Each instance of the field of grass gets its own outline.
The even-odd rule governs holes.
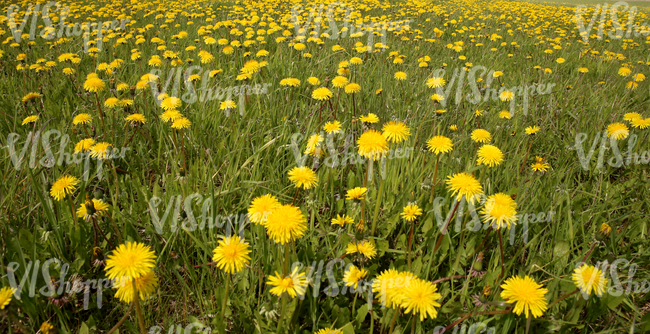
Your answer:
[[[0,333],[184,333],[334,333],[642,333],[650,330],[650,250],[648,246],[650,129],[650,16],[640,3],[630,31],[626,36],[629,11],[616,14],[625,27],[619,39],[608,11],[599,37],[600,14],[592,29],[581,34],[573,5],[508,1],[237,1],[62,1],[34,15],[25,11],[37,3],[25,2],[2,1],[0,60],[0,276]],[[578,1],[589,5],[583,20],[587,27],[598,2]],[[97,22],[110,22],[98,33]]]

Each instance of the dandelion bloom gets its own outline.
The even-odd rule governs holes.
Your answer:
[[[146,123],[146,119],[144,115],[140,114],[133,114],[126,117],[125,120],[126,121],[131,124],[135,124],[137,123],[144,124]]]
[[[498,193],[488,197],[484,206],[480,213],[483,214],[483,220],[495,229],[499,229],[507,225],[508,229],[510,228],[511,224],[516,225],[517,215],[516,207],[517,203],[512,198],[512,197],[503,193]]]
[[[473,202],[479,195],[483,193],[483,189],[479,182],[475,177],[470,174],[462,172],[464,173],[459,173],[449,176],[446,182],[448,186],[448,189],[452,191],[452,196],[457,194],[457,200],[460,201],[464,195],[468,202]]]
[[[226,101],[220,103],[220,110],[223,110],[232,109],[236,108],[236,104],[234,101],[230,100],[226,100]]]
[[[43,96],[42,94],[34,92],[31,92],[27,94],[22,98],[22,102],[24,103],[29,101]]]
[[[282,277],[276,270],[275,275],[276,276],[270,275],[267,284],[273,286],[269,292],[276,296],[280,296],[284,293],[286,293],[293,298],[297,296],[302,296],[305,294],[307,283],[306,272],[298,273],[298,267],[295,267],[291,273],[291,274],[286,277]]]
[[[365,195],[367,191],[367,188],[361,187],[355,187],[355,188],[348,190],[346,194],[346,199],[353,200],[358,200],[362,199]]]
[[[583,264],[580,268],[576,268],[572,276],[572,279],[577,287],[578,287],[583,294],[591,295],[592,291],[598,296],[601,297],[607,285],[607,280],[603,272],[596,267],[585,264]]]
[[[324,137],[319,134],[314,134],[308,139],[306,148],[304,152],[304,153],[312,156],[316,156],[320,157],[324,152],[322,148],[321,149],[321,144],[324,140]]]
[[[377,252],[373,242],[364,240],[359,242],[352,242],[347,246],[346,250],[346,254],[362,253],[366,258],[371,259],[376,256]]]
[[[105,84],[102,80],[95,76],[96,77],[91,77],[87,79],[84,83],[84,89],[87,91],[92,92],[96,92],[94,93],[100,92],[105,88]]]
[[[176,109],[181,106],[181,100],[180,98],[171,96],[173,97],[166,97],[161,103],[161,107],[165,110],[169,110]]]
[[[344,274],[343,281],[345,285],[357,289],[359,283],[366,277],[367,273],[366,269],[360,269],[352,264]]]
[[[611,124],[607,126],[608,137],[612,137],[617,140],[619,140],[627,138],[629,134],[629,130],[628,127],[623,123],[617,122]]]
[[[361,135],[357,142],[359,149],[359,154],[364,157],[370,159],[377,160],[385,154],[388,149],[388,144],[386,138],[383,134],[378,131],[374,130],[368,130]]]
[[[343,216],[337,214],[337,217],[331,220],[331,223],[334,225],[338,225],[343,226],[346,224],[350,224],[354,223],[354,220],[350,217],[344,214]]]
[[[589,72],[588,68],[584,67],[580,67],[578,70],[579,73],[587,73]]]
[[[289,171],[288,176],[289,174],[289,180],[293,183],[296,188],[302,187],[304,189],[310,189],[318,184],[318,178],[315,172],[311,168],[303,166],[304,167],[295,167]]]
[[[80,183],[78,179],[72,176],[67,175],[63,175],[54,182],[50,190],[50,194],[54,199],[58,201],[65,198],[67,194],[72,194],[76,189],[76,185]]]
[[[249,207],[248,212],[249,219],[255,224],[264,223],[266,220],[268,215],[272,213],[275,209],[281,206],[280,202],[275,197],[270,194],[265,194],[267,195],[260,196],[253,199]]]
[[[435,102],[439,102],[444,100],[444,97],[442,95],[436,94],[432,94],[430,98]]]
[[[109,149],[112,150],[112,145],[106,142],[100,142],[90,147],[90,155],[92,158],[101,159],[106,159],[110,153]]]
[[[158,285],[158,280],[153,270],[149,269],[147,272],[140,276],[134,278],[130,277],[126,277],[118,278],[113,287],[118,290],[114,296],[124,303],[130,303],[133,301],[135,293],[133,287],[134,283],[140,300],[145,300],[151,296],[157,289]]]
[[[27,124],[34,123],[39,119],[38,115],[32,115],[27,117],[23,120],[21,125],[25,125]]]
[[[629,76],[627,75],[631,74],[631,69],[627,67],[621,67],[618,71],[618,75],[623,76]]]
[[[95,140],[92,138],[87,138],[79,141],[75,146],[74,153],[83,152],[89,151],[92,146],[95,145]]]
[[[422,215],[422,209],[418,207],[420,206],[414,205],[408,205],[403,208],[403,210],[401,214],[400,214],[402,218],[403,218],[408,221],[414,221],[418,216]]]
[[[40,332],[43,334],[55,334],[56,332],[54,326],[50,324],[50,323],[46,321],[47,322],[43,322],[40,327]]]
[[[642,115],[636,112],[632,112],[630,113],[625,113],[623,119],[626,121],[630,121],[630,122],[634,120],[635,119],[642,118]]]
[[[641,73],[637,73],[639,74],[635,74],[632,79],[633,82],[641,82],[645,80],[645,75]]]
[[[297,87],[299,86],[301,82],[299,79],[293,78],[285,78],[280,81],[280,85],[282,86]]]
[[[436,307],[442,306],[436,301],[441,298],[441,294],[437,292],[436,284],[417,278],[411,280],[402,293],[401,307],[405,309],[405,314],[412,313],[419,313],[421,322],[428,316],[433,319],[437,317],[437,312]]]
[[[362,116],[358,119],[362,122],[372,124],[380,122],[378,116],[373,113],[369,113],[368,115]]]
[[[443,87],[446,83],[445,79],[440,77],[435,77],[427,79],[426,84],[427,87],[430,88],[439,88]]]
[[[266,221],[263,224],[267,231],[268,236],[277,243],[286,244],[290,241],[302,237],[307,229],[306,221],[305,217],[298,207],[291,205],[281,205],[273,210],[267,217]]]
[[[446,153],[452,151],[453,147],[451,139],[447,137],[443,136],[434,136],[427,141],[427,147],[429,151],[435,154]]]
[[[16,290],[16,289],[9,287],[3,287],[0,291],[0,310],[4,309],[11,301],[13,295]]]
[[[487,143],[491,141],[491,135],[487,130],[481,129],[477,129],[471,132],[471,139],[476,142],[479,143]]]
[[[92,202],[92,207],[94,211],[93,215],[100,215],[104,214],[108,211],[109,205],[101,200],[102,199],[95,199],[93,198],[91,204]],[[86,207],[85,203],[82,203],[79,207],[76,212],[76,216],[79,217],[83,217],[84,219],[89,218],[88,212],[88,208]]]
[[[636,118],[638,119],[633,119],[631,122],[632,127],[637,128],[645,129],[649,127],[650,125],[650,118]]]
[[[163,112],[160,116],[160,119],[164,122],[166,123],[171,121],[172,122],[184,116],[177,110],[173,109]]]
[[[357,93],[361,91],[361,87],[359,84],[355,83],[350,83],[344,87],[344,92],[347,94],[353,94]]]
[[[410,130],[405,124],[401,122],[392,121],[383,125],[382,129],[383,133],[387,140],[394,143],[398,143],[402,142],[407,139],[410,135]]]
[[[246,264],[250,262],[250,256],[248,255],[250,252],[249,244],[245,242],[238,236],[233,236],[229,237],[225,237],[221,240],[218,241],[218,246],[213,251],[214,255],[212,260],[215,262],[218,268],[224,270],[227,274],[233,274],[242,270]]]
[[[332,78],[332,83],[335,88],[344,88],[349,82],[349,81],[346,77],[340,76],[338,76],[333,79]]]
[[[409,272],[399,272],[393,268],[385,270],[373,280],[372,290],[379,300],[382,305],[391,308],[395,308],[400,307],[404,298],[403,294],[412,281],[416,279],[416,276]]]
[[[534,171],[546,172],[550,167],[550,165],[544,161],[544,158],[540,157],[536,157],[536,162],[531,165],[531,169]]]
[[[511,101],[514,97],[514,93],[510,91],[506,90],[505,90],[500,93],[499,98],[502,101]]]
[[[507,303],[515,304],[514,307],[513,312],[520,316],[523,311],[527,319],[531,313],[536,318],[543,315],[547,308],[547,301],[544,295],[549,291],[538,284],[531,278],[526,275],[524,279],[519,276],[515,276],[507,279],[501,287],[504,290],[501,292],[501,296]]]
[[[540,129],[540,127],[538,126],[530,126],[525,128],[525,133],[529,135],[533,135],[537,133]]]
[[[332,122],[326,122],[323,128],[324,131],[328,134],[341,132],[341,123],[338,121],[336,120]]]
[[[156,257],[153,250],[148,246],[143,243],[133,242],[120,245],[114,250],[112,254],[107,257],[105,270],[109,279],[122,278],[138,278],[149,273],[154,266]]]
[[[506,110],[499,112],[499,118],[506,119],[511,119],[512,117],[510,112]]]
[[[325,101],[330,99],[333,95],[332,91],[325,87],[321,87],[316,89],[312,92],[312,98],[321,101]]]
[[[487,144],[485,144],[478,149],[477,156],[478,156],[477,163],[479,165],[483,164],[492,167],[500,165],[503,160],[503,154],[501,150],[495,146]]]
[[[91,121],[92,123],[92,118],[89,114],[83,113],[78,115],[73,118],[73,125],[84,124],[89,124]]]
[[[319,85],[321,83],[319,79],[316,77],[309,77],[307,80],[308,83],[313,86]]]
[[[606,236],[608,236],[610,233],[612,229],[607,223],[603,223],[598,231],[602,234]]]
[[[171,126],[172,128],[177,129],[183,129],[188,128],[191,126],[191,122],[185,117],[181,117],[175,120],[174,120]]]
[[[394,74],[394,78],[401,81],[407,79],[407,74],[405,72],[399,71]]]

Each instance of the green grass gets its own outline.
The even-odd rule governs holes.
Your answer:
[[[592,39],[582,46],[571,8],[558,7],[552,11],[525,2],[478,2],[474,3],[436,2],[423,7],[401,2],[383,10],[374,5],[362,15],[379,16],[392,13],[391,20],[414,19],[409,32],[399,35],[390,32],[387,51],[365,54],[354,52],[356,41],[366,42],[366,37],[326,40],[323,46],[306,41],[310,59],[286,44],[274,41],[286,27],[266,38],[267,43],[240,48],[232,55],[221,54],[221,46],[196,43],[199,28],[255,9],[233,10],[231,4],[179,2],[187,13],[217,15],[212,22],[179,14],[162,29],[165,19],[134,8],[125,12],[138,21],[126,29],[134,36],[124,45],[116,45],[117,36],[104,43],[105,48],[94,57],[82,53],[80,36],[51,49],[41,38],[29,49],[25,40],[18,48],[3,44],[0,108],[0,143],[6,147],[8,133],[19,133],[18,150],[30,131],[57,129],[71,137],[66,152],[87,135],[120,147],[132,136],[126,158],[105,162],[102,178],[91,177],[69,196],[78,208],[89,194],[111,205],[108,213],[97,220],[111,245],[99,234],[97,244],[102,253],[93,255],[95,237],[92,224],[79,219],[76,229],[67,198],[58,202],[48,195],[51,185],[62,175],[82,176],[83,165],[61,165],[16,170],[6,149],[2,148],[0,195],[1,286],[9,286],[6,266],[18,261],[20,280],[29,261],[55,258],[70,265],[69,280],[74,272],[82,280],[105,278],[104,270],[93,261],[103,260],[121,240],[144,242],[155,250],[159,288],[142,304],[147,327],[181,325],[199,321],[215,330],[225,326],[232,333],[275,333],[278,324],[262,310],[280,312],[281,300],[269,293],[268,276],[283,270],[283,248],[269,240],[262,226],[248,224],[243,232],[252,249],[250,266],[233,276],[224,323],[219,318],[225,294],[225,274],[212,264],[212,252],[226,227],[156,232],[148,205],[153,196],[161,199],[157,215],[162,217],[172,197],[198,194],[211,201],[209,217],[245,214],[253,198],[270,193],[284,204],[293,203],[296,191],[286,174],[297,164],[290,146],[293,133],[302,133],[299,150],[304,152],[308,136],[320,132],[325,122],[334,120],[330,107],[312,99],[307,77],[316,76],[329,88],[340,62],[359,55],[365,63],[351,66],[349,78],[363,87],[352,107],[352,97],[333,88],[337,117],[351,143],[342,135],[332,142],[337,151],[356,153],[356,141],[363,132],[392,120],[403,121],[411,129],[408,140],[390,147],[415,148],[408,158],[388,160],[384,180],[377,169],[367,186],[365,226],[377,221],[377,256],[370,260],[350,254],[343,261],[366,269],[370,280],[386,269],[409,270],[406,253],[410,224],[400,217],[403,207],[413,201],[424,210],[416,223],[411,272],[429,282],[478,270],[481,276],[443,281],[437,285],[441,296],[437,318],[417,322],[417,333],[431,333],[436,326],[448,326],[470,312],[484,311],[472,301],[489,286],[488,302],[502,302],[500,285],[506,277],[529,275],[548,290],[549,304],[575,289],[570,275],[592,246],[591,264],[623,258],[637,263],[636,283],[649,278],[648,235],[649,185],[647,164],[597,169],[599,145],[584,170],[573,146],[579,133],[587,133],[586,154],[594,138],[626,113],[637,112],[648,118],[650,80],[639,82],[635,91],[624,88],[629,79],[616,74],[625,63],[633,66],[633,72],[650,76],[648,48],[645,39],[600,41]],[[197,52],[204,48],[216,57],[205,69],[224,69],[209,84],[221,87],[242,84],[235,79],[248,59],[266,60],[269,64],[251,78],[250,84],[272,83],[267,94],[248,96],[243,117],[236,108],[227,116],[216,100],[182,105],[179,110],[193,123],[189,129],[174,131],[164,122],[149,88],[116,92],[112,80],[133,86],[153,68],[146,64],[153,55],[163,55],[150,40],[157,36],[186,63],[187,58],[200,65]],[[444,198],[442,218],[451,213],[454,198],[443,183],[452,173],[471,172],[480,180],[486,196],[501,192],[515,196],[519,214],[555,211],[550,222],[530,224],[526,243],[517,225],[513,246],[503,230],[505,275],[500,276],[501,263],[497,233],[470,230],[475,218],[466,206],[458,211],[438,251],[433,250],[441,234],[430,197],[436,157],[426,150],[426,140],[438,134],[452,138],[454,149],[440,159],[434,196]],[[316,171],[319,181],[317,188],[299,192],[294,202],[306,216],[308,229],[290,253],[290,261],[309,266],[341,257],[355,234],[353,228],[332,226],[331,219],[344,212],[359,221],[362,206],[344,199],[347,190],[364,184],[367,162],[329,168],[322,164]],[[531,323],[530,332],[623,333],[648,331],[648,294],[591,296],[587,302],[574,295],[556,304]],[[47,320],[63,333],[107,332],[129,308],[106,289],[100,310],[93,292],[88,310],[83,310],[83,294],[68,295],[59,307],[40,294],[30,297],[25,287],[21,300],[14,299],[0,316],[1,325],[15,333],[19,327],[5,316],[10,313],[33,333]],[[364,298],[348,294],[329,297],[322,291],[333,283],[325,274],[308,287],[305,300],[291,299],[288,305],[291,333],[312,333],[331,326],[349,333],[369,333],[372,315],[374,330],[388,325],[395,312],[375,305],[370,316]],[[497,117],[510,103],[490,100],[473,105],[466,97],[456,104],[454,87],[443,115],[432,112],[443,107],[429,99],[436,91],[425,84],[435,69],[446,68],[445,80],[467,63],[505,72],[493,84],[508,87],[536,83],[556,83],[550,94],[532,97],[527,116],[518,97],[512,120]],[[111,74],[96,71],[110,89],[99,93],[100,104],[112,95],[135,100],[132,107],[109,109],[102,105],[107,130],[104,134],[94,95],[82,89],[87,74],[119,57],[125,63]],[[478,127],[492,133],[492,143],[504,152],[504,161],[497,167],[476,166],[476,145],[469,136]],[[464,323],[484,322],[498,333],[526,333],[526,318],[512,314],[475,315]],[[58,63],[49,71],[16,70],[18,53],[26,53],[28,66],[41,58],[54,61],[65,51],[81,54],[80,64]],[[647,129],[631,128],[629,133],[638,136],[635,152],[648,151]],[[147,123],[135,129],[125,125],[124,116],[136,112],[146,115]],[[544,157],[552,168],[546,173],[533,173],[530,168],[535,156]],[[72,118],[81,112],[93,115],[92,126],[72,126]],[[395,322],[400,333],[411,332],[411,315],[401,314]],[[213,30],[213,37],[243,42],[245,35],[235,37],[224,27]],[[129,316],[119,332],[138,332],[135,314]],[[377,124],[362,124],[357,116],[375,112],[381,121]],[[282,87],[279,81],[290,76],[302,80],[299,88]],[[202,200],[190,204],[195,218],[201,224]],[[20,101],[28,92],[41,92],[44,96],[26,104]],[[177,224],[192,223],[182,202]],[[24,118],[35,113],[41,118],[33,125],[20,125]],[[171,66],[165,59],[160,80],[164,86]],[[625,60],[605,59],[605,51],[624,54]],[[613,231],[602,239],[597,232],[605,222]],[[405,56],[403,64],[393,64],[392,50]],[[461,53],[446,47],[460,40],[465,43]],[[408,80],[398,82],[393,77],[398,70],[408,73]],[[342,287],[343,268],[335,267],[337,286]],[[98,16],[89,11],[76,20],[95,21]],[[536,125],[542,129],[534,136],[526,135],[525,128]],[[431,56],[427,69],[419,67],[418,57]],[[628,279],[628,267],[618,267],[619,280]],[[545,54],[556,36],[561,49]],[[61,72],[64,67],[75,68],[76,74],[66,78]],[[532,22],[519,32],[516,17]],[[140,61],[129,58],[134,47],[142,53]],[[463,26],[474,27],[485,21],[481,29],[458,32]],[[34,283],[38,290],[46,281],[39,273]],[[290,13],[289,4],[276,5],[281,13]],[[254,57],[261,48],[270,52],[267,58]],[[171,39],[182,30],[189,34],[186,39]],[[118,11],[129,5],[103,3]],[[605,162],[615,155],[609,147],[604,154]],[[61,271],[52,267],[50,275],[58,280]],[[142,34],[147,42],[135,44],[137,34]],[[627,151],[628,139],[620,141],[621,151]],[[486,310],[505,310],[503,306],[488,305]],[[59,153],[58,141],[52,141],[54,155]],[[590,48],[601,54],[580,55]],[[332,52],[335,43],[347,51]],[[434,27],[446,32],[435,38]],[[538,33],[533,32],[548,21],[548,26]],[[194,52],[184,50],[190,45],[198,46]],[[155,28],[140,32],[149,23]],[[38,159],[46,153],[39,146]],[[584,65],[589,73],[577,72]],[[489,40],[493,33],[503,38]],[[465,85],[463,96],[472,91]]]

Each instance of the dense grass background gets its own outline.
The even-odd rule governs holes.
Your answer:
[[[246,24],[236,20],[268,14],[278,22],[290,13],[290,2],[215,3],[201,1],[158,4],[143,2],[80,4],[75,22],[107,20],[129,14],[136,21],[104,42],[104,49],[93,56],[83,53],[81,36],[52,48],[40,37],[31,46],[24,40],[17,48],[3,43],[0,109],[0,140],[3,146],[0,218],[2,286],[9,286],[6,265],[18,261],[20,279],[29,261],[59,258],[82,280],[104,278],[103,269],[92,264],[113,250],[106,240],[100,243],[103,255],[93,256],[93,226],[83,222],[75,229],[67,200],[58,202],[49,197],[50,184],[65,173],[81,178],[82,165],[63,165],[15,169],[6,147],[9,133],[20,134],[19,150],[30,132],[57,129],[72,139],[65,152],[72,152],[74,143],[87,136],[84,128],[71,126],[74,115],[85,112],[94,116],[91,136],[120,147],[135,130],[122,121],[129,112],[142,112],[149,121],[135,132],[126,158],[104,163],[104,176],[84,181],[72,198],[77,207],[96,189],[110,206],[109,216],[98,222],[113,244],[118,242],[111,220],[115,222],[122,239],[143,241],[156,251],[160,289],[143,304],[147,325],[165,327],[199,321],[215,329],[223,295],[224,274],[209,263],[220,236],[226,234],[226,227],[191,231],[166,229],[160,236],[153,226],[148,202],[155,196],[162,200],[158,213],[162,217],[172,197],[197,193],[212,201],[211,217],[245,213],[253,197],[271,193],[283,203],[291,203],[295,190],[286,173],[297,164],[290,146],[292,135],[302,133],[299,150],[304,151],[307,136],[321,131],[324,122],[333,120],[328,105],[322,109],[322,122],[307,77],[317,76],[326,86],[335,75],[339,62],[359,55],[365,64],[351,65],[349,78],[363,87],[355,97],[356,116],[373,112],[382,120],[371,129],[391,120],[404,121],[411,129],[410,139],[397,146],[415,148],[409,158],[388,160],[385,180],[376,172],[368,187],[368,214],[378,219],[377,258],[363,263],[372,278],[388,267],[407,270],[405,251],[409,225],[398,215],[410,201],[424,208],[415,233],[413,272],[428,281],[467,273],[476,265],[478,246],[485,240],[481,277],[443,281],[437,287],[442,295],[438,318],[418,323],[417,332],[431,332],[435,326],[452,324],[464,313],[482,310],[472,300],[490,285],[489,301],[499,301],[500,263],[497,233],[471,232],[465,227],[472,217],[467,208],[458,214],[465,229],[452,229],[435,255],[432,249],[440,233],[430,199],[435,156],[425,150],[425,141],[438,133],[451,137],[455,149],[441,158],[435,195],[446,199],[441,212],[446,218],[454,199],[440,182],[454,172],[475,172],[488,195],[501,192],[516,196],[519,213],[556,212],[550,222],[531,224],[526,244],[517,226],[513,246],[504,232],[506,276],[530,275],[547,287],[549,304],[575,288],[569,275],[595,243],[589,263],[624,258],[639,265],[633,280],[648,279],[648,164],[597,168],[598,147],[584,170],[574,149],[577,134],[586,132],[585,151],[610,122],[622,122],[623,113],[636,112],[648,117],[650,80],[642,81],[636,90],[626,90],[627,79],[616,74],[622,65],[631,65],[634,73],[650,74],[649,38],[639,37],[581,42],[572,7],[501,1],[433,2],[348,2],[367,19],[388,15],[387,20],[413,19],[408,32],[387,34],[387,51],[359,54],[353,50],[356,42],[366,43],[368,37],[324,39],[325,44],[305,43],[312,58],[305,58],[286,41],[275,42],[286,27],[265,38],[266,43],[237,48],[233,55],[222,55],[220,46],[203,44],[197,29],[229,18],[243,32]],[[228,117],[216,100],[183,105],[179,110],[193,122],[191,128],[173,134],[169,124],[162,123],[150,89],[115,92],[113,82],[136,83],[153,68],[146,64],[152,55],[162,54],[150,40],[157,36],[189,66],[187,58],[200,65],[197,53],[201,48],[215,55],[215,62],[203,65],[204,70],[223,69],[209,84],[215,88],[241,84],[234,79],[247,59],[267,60],[269,64],[250,80],[250,85],[271,83],[268,93],[248,96],[243,117],[235,110]],[[331,168],[320,164],[318,188],[300,192],[296,202],[308,218],[309,232],[297,242],[292,259],[308,265],[340,257],[354,234],[329,223],[338,213],[358,214],[359,208],[344,200],[346,190],[362,185],[367,166],[361,163]],[[630,333],[648,330],[648,294],[634,293],[583,300],[573,296],[553,306],[543,317],[532,321],[530,332]],[[227,313],[230,333],[273,332],[277,321],[264,316],[270,309],[279,312],[279,299],[267,293],[266,277],[282,267],[280,248],[268,240],[261,226],[247,225],[243,231],[253,250],[250,267],[234,277]],[[508,87],[536,83],[556,83],[550,94],[532,97],[528,114],[524,115],[518,98],[516,113],[510,121],[497,117],[500,111],[509,109],[509,103],[491,100],[477,104],[451,101],[439,116],[425,83],[435,69],[446,68],[445,80],[467,63],[505,72],[494,84]],[[40,294],[30,298],[24,288],[22,300],[12,302],[24,326],[35,331],[46,320],[65,332],[106,332],[128,309],[105,290],[102,309],[98,309],[94,292],[88,310],[83,310],[83,294],[70,295],[59,307]],[[290,303],[294,333],[308,333],[331,326],[351,332],[368,333],[370,320],[366,304],[349,294],[328,297],[321,291],[331,283],[324,275],[315,298],[311,285],[304,300]],[[112,90],[99,93],[100,102],[111,96],[134,99],[133,108],[105,110],[108,133],[102,133],[95,97],[82,89],[86,75],[118,57],[125,63],[110,75],[96,71]],[[477,145],[470,140],[470,132],[477,128],[487,129],[506,158],[500,166],[487,170],[475,167]],[[338,121],[355,140],[368,127],[353,117],[352,97],[334,89]],[[525,333],[526,319],[512,314],[473,316],[467,323],[483,321],[500,333]],[[77,65],[58,63],[50,71],[16,70],[18,53],[26,53],[28,66],[42,59],[55,61],[64,52],[78,53],[83,60]],[[374,305],[375,329],[390,321],[394,312]],[[545,174],[530,171],[535,156],[545,157],[553,168]],[[648,151],[647,129],[630,129],[638,137],[635,152]],[[215,39],[246,40],[222,26],[210,32]],[[279,81],[292,76],[303,81],[299,88],[280,87]],[[611,235],[599,241],[595,238],[602,222],[612,226]],[[41,92],[43,97],[25,104],[20,99],[29,92]],[[410,330],[408,314],[398,319],[397,330]],[[36,113],[41,118],[33,125],[21,126],[22,119]],[[133,317],[125,322],[122,332],[138,332]],[[202,201],[193,201],[192,210],[200,223]],[[164,86],[171,64],[165,59],[160,80]],[[345,135],[333,140],[340,152],[346,150]],[[529,137],[523,129],[537,124],[542,131]],[[399,82],[392,77],[397,70],[406,72],[409,79]],[[393,64],[392,50],[404,56],[404,64]],[[67,78],[61,72],[64,67],[73,67],[77,74]],[[459,53],[446,46],[461,41],[465,44]],[[628,279],[628,268],[617,269],[620,281]],[[420,68],[418,57],[430,56],[427,68]],[[129,58],[133,47],[142,53],[140,61]],[[115,44],[126,32],[132,35],[123,46]],[[46,284],[41,274],[34,280],[37,289]],[[188,220],[188,212],[181,210],[178,225]],[[261,48],[270,52],[267,58],[254,57]],[[189,37],[177,40],[171,36],[185,30]],[[549,55],[543,52],[554,44],[562,47]],[[605,50],[624,56],[607,60]],[[54,154],[58,157],[59,141],[52,141]],[[605,161],[614,155],[609,147],[604,152]],[[188,168],[183,170],[181,141]],[[343,269],[334,271],[340,286]],[[345,257],[345,261],[360,264],[357,257]],[[5,20],[3,38],[11,37]],[[139,33],[147,42],[135,45]],[[588,67],[589,73],[579,74],[578,67]],[[463,95],[472,91],[466,80]],[[331,51],[336,43],[346,51]],[[184,51],[190,45],[198,46],[196,51]],[[434,27],[445,32],[436,38]],[[376,201],[383,181],[381,201]],[[490,41],[492,33],[503,37]],[[646,15],[635,22],[648,22]]]

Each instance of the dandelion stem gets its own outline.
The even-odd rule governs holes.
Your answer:
[[[395,308],[395,312],[391,321],[389,332],[389,333],[393,333],[395,322],[397,317],[399,313],[399,308],[397,308],[396,310]]]
[[[138,323],[140,328],[141,334],[147,334],[147,329],[146,329],[142,312],[139,301],[139,293],[137,289],[137,287],[135,283],[135,279],[132,279],[131,285],[132,284],[133,285],[134,293],[134,298],[133,302],[135,306],[137,318],[138,318]]]
[[[384,180],[382,178],[380,181],[380,187],[377,196],[374,214],[373,215],[371,233],[371,235],[375,235],[377,218],[378,216],[381,200],[381,196],[383,192],[385,184]]]
[[[105,136],[106,132],[104,122],[103,111],[102,111],[100,103],[99,104],[98,94],[95,92],[97,106],[99,111],[100,117],[102,124],[103,133]]]
[[[548,306],[549,311],[553,305],[554,306],[557,303],[580,291],[581,290],[577,289],[563,296],[556,300]]]
[[[131,303],[129,308],[125,314],[115,326],[110,329],[107,333],[107,334],[111,334],[118,330],[121,325],[125,322],[133,308],[135,304],[135,299],[134,302]]]
[[[225,294],[223,302],[221,311],[220,318],[223,324],[225,325],[225,311],[227,306],[228,296],[230,287],[230,283],[231,277],[230,279],[230,274],[226,273],[225,290]]]
[[[522,162],[519,172],[519,174],[521,174],[528,158],[533,141],[531,139],[528,147],[526,155],[523,161]]]
[[[595,247],[597,243],[593,243],[590,249],[587,253],[586,255],[585,253],[585,257],[584,257],[582,262],[586,262],[587,259]]]
[[[502,235],[501,231],[498,231],[499,243],[500,254],[501,260],[501,272],[499,275],[500,278],[504,273],[505,268],[503,250],[502,239]]]
[[[458,206],[459,206],[460,200],[457,199],[456,204],[448,220],[444,226],[434,248],[433,253],[437,252],[437,251],[440,246],[443,237],[446,231],[448,226],[457,210]]]
[[[115,247],[106,236],[99,226],[96,221],[96,218],[92,218],[92,222],[95,229],[95,238],[98,230],[100,233],[110,246],[111,248],[115,248]]]
[[[407,261],[409,269],[410,271],[411,269],[411,256],[412,242],[415,226],[415,220],[412,220],[411,223],[411,227],[409,235],[408,244],[408,256]]]
[[[187,169],[185,153],[184,144],[184,137],[182,133],[181,132],[182,146],[181,144],[182,154],[184,170],[187,176],[188,171]]]
[[[278,322],[277,334],[283,333],[282,328],[283,330],[283,326],[284,315],[286,307],[286,298],[287,298],[286,294],[283,294],[281,298],[282,298],[282,303],[280,316]]]
[[[434,172],[434,176],[432,182],[431,189],[431,194],[430,201],[433,202],[435,190],[435,187],[437,179],[438,164],[439,164],[440,155],[437,155],[435,168]]]
[[[72,216],[75,226],[75,228],[78,227],[77,220],[76,212],[74,208],[74,204],[73,204],[71,196],[68,196],[68,198],[70,206]]]
[[[296,199],[299,192],[300,188],[298,187],[296,192],[292,201],[292,204],[290,205],[294,205]]]

